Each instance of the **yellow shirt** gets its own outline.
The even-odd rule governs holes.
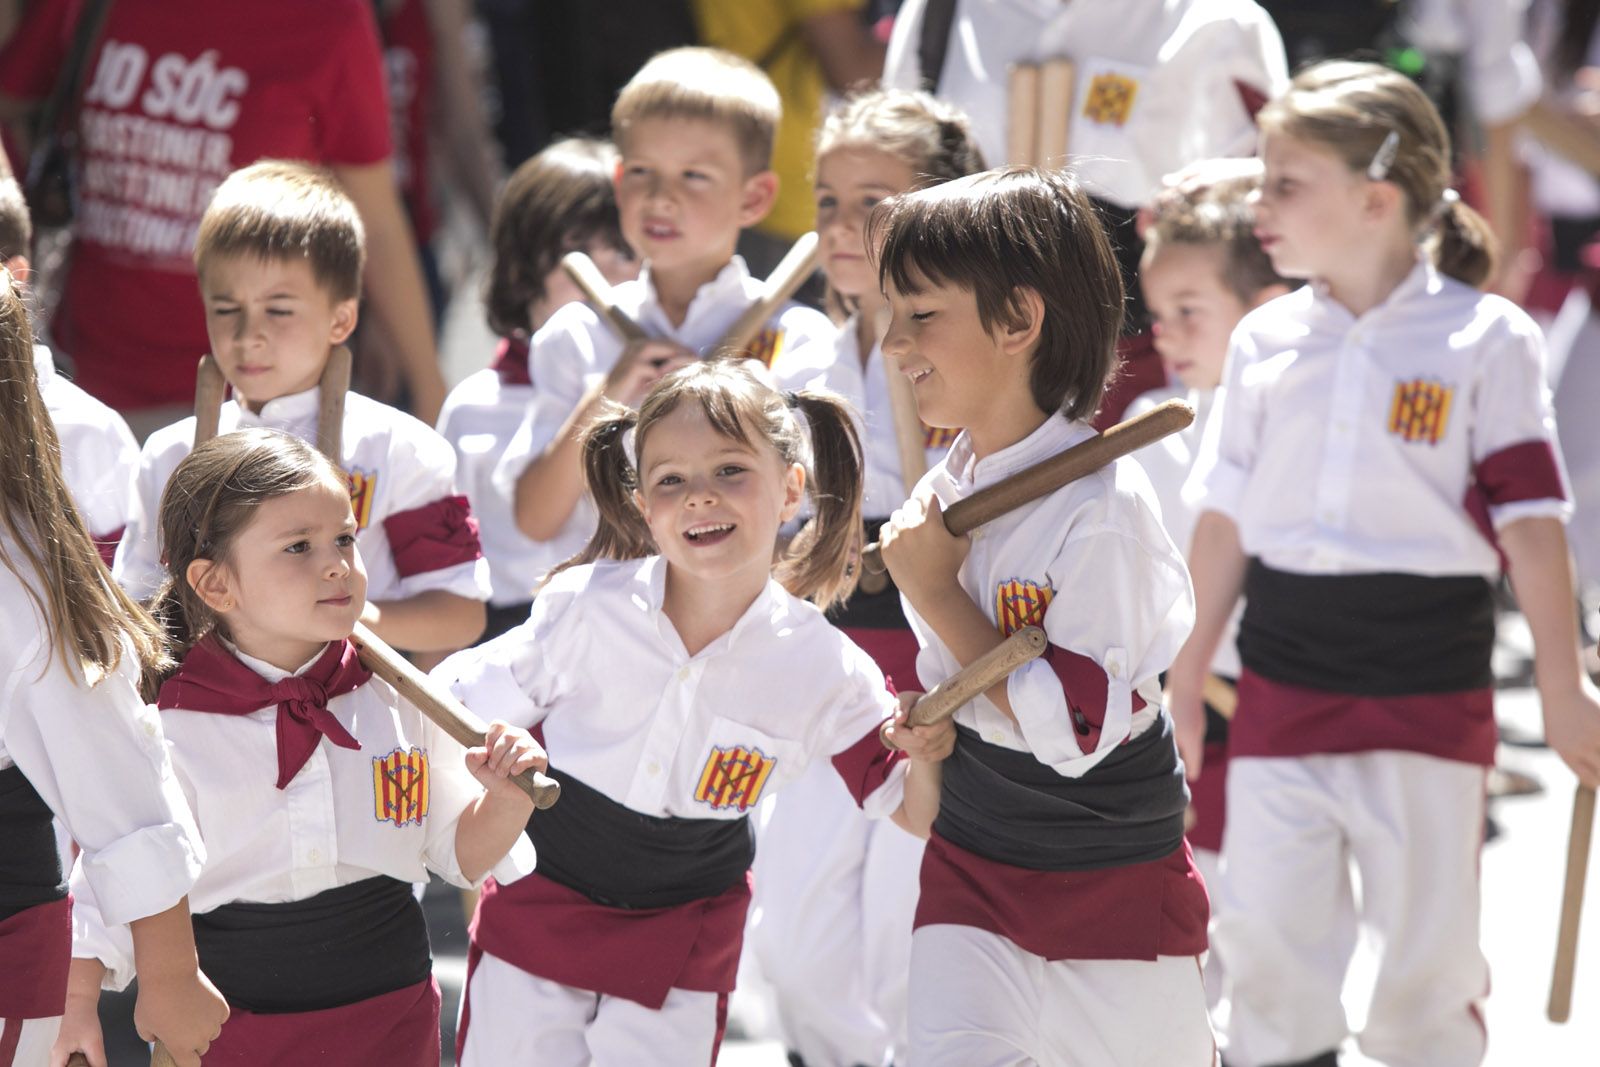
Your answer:
[[[800,26],[808,18],[837,11],[860,11],[865,0],[694,0],[694,13],[702,42],[763,64],[782,100],[783,113],[774,141],[773,168],[780,178],[779,195],[771,213],[758,227],[762,232],[792,239],[814,228],[815,214],[812,186],[815,132],[821,120],[826,87],[820,64],[801,35]]]

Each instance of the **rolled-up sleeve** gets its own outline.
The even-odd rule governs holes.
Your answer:
[[[1183,499],[1198,513],[1208,510],[1220,512],[1238,523],[1245,493],[1255,461],[1260,429],[1259,391],[1249,389],[1249,375],[1256,362],[1254,344],[1248,335],[1235,331],[1231,342],[1223,383],[1216,392],[1212,414],[1203,433],[1194,466],[1183,488]]]

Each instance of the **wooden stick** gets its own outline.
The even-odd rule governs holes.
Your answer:
[[[1013,510],[1042,497],[1123,457],[1192,424],[1194,410],[1182,400],[1171,399],[1144,413],[1124,421],[1098,435],[959,501],[943,513],[945,527],[959,537]],[[863,550],[863,565],[870,569],[883,567],[877,543]]]
[[[1597,793],[1593,789],[1580,785],[1575,794],[1557,944],[1547,1014],[1552,1023],[1565,1023],[1569,1019],[1576,964],[1579,930]]]
[[[908,500],[927,471],[925,433],[923,424],[918,413],[911,380],[896,368],[884,366],[904,490]]]
[[[599,269],[587,255],[580,251],[572,251],[561,257],[561,267],[584,294],[587,302],[625,343],[649,339],[649,334],[634,319],[617,306],[612,295],[611,287]]]
[[[1036,135],[1037,165],[1047,168],[1060,168],[1066,166],[1075,94],[1076,70],[1072,60],[1063,58],[1046,60],[1040,67],[1039,87],[1038,128]]]
[[[161,1043],[157,1042],[153,1047],[150,1062],[150,1067],[176,1067],[176,1063],[172,1056]],[[89,1067],[89,1060],[83,1053],[77,1052],[68,1057],[66,1067]]]
[[[711,351],[717,353],[730,351],[737,353],[744,351],[766,324],[815,271],[819,252],[819,237],[814,231],[800,236],[765,280],[765,294],[749,306]]]
[[[484,746],[486,727],[476,715],[446,690],[439,686],[375,635],[363,624],[358,621],[350,639],[358,651],[360,663],[394,689],[465,748]],[[533,801],[537,809],[545,809],[557,802],[560,790],[559,783],[538,772],[528,771],[511,778]]]
[[[339,345],[331,353],[319,383],[319,409],[317,431],[317,448],[337,466],[342,466],[342,434],[346,396],[350,387],[352,363],[351,352],[347,346]]]
[[[1225,718],[1231,720],[1236,712],[1238,697],[1235,687],[1216,674],[1208,674],[1203,682],[1202,699]]]
[[[1037,626],[1026,626],[1013,633],[1001,643],[929,691],[911,708],[909,723],[915,726],[931,725],[952,716],[959,708],[1002,681],[1019,667],[1041,655],[1049,644],[1044,630]]]
[[[1032,166],[1038,164],[1038,122],[1040,70],[1036,64],[1019,64],[1010,68],[1008,87],[1007,130],[1007,153],[1009,163]]]
[[[196,446],[216,436],[218,432],[221,406],[224,401],[228,383],[213,355],[207,354],[200,358],[196,373],[195,408],[196,426],[192,445]]]

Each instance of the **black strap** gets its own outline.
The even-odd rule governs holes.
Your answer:
[[[40,112],[34,135],[40,141],[55,137],[74,121],[81,97],[88,56],[100,36],[111,7],[112,0],[88,0],[76,24],[72,44],[58,78]],[[48,153],[36,150],[31,154],[28,182],[33,185],[35,165],[33,161],[40,159]]]
[[[937,95],[948,48],[950,33],[953,25],[957,0],[928,0],[924,12],[918,47],[919,64],[922,88],[930,94]]]
[[[18,767],[13,766],[0,771],[0,920],[31,907],[59,900],[67,895],[67,886],[52,824],[52,812]]]

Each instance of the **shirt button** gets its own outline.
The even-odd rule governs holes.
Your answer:
[[[677,671],[677,678],[680,682],[688,680],[691,672],[689,668],[686,666]]]
[[[992,730],[988,735],[987,739],[992,743],[996,744],[1000,744],[1004,742],[1005,738],[1004,734],[998,730]]]
[[[653,777],[659,774],[661,770],[660,764],[656,761],[653,760],[648,763],[646,768],[647,774]]]
[[[1120,663],[1116,662],[1112,662],[1108,667],[1108,674],[1111,679],[1120,679],[1122,674]]]
[[[308,862],[312,864],[316,864],[321,863],[322,855],[319,849],[310,849],[306,856]]]
[[[146,721],[143,725],[143,730],[147,736],[153,738],[157,736],[158,732],[158,727],[155,721]]]

